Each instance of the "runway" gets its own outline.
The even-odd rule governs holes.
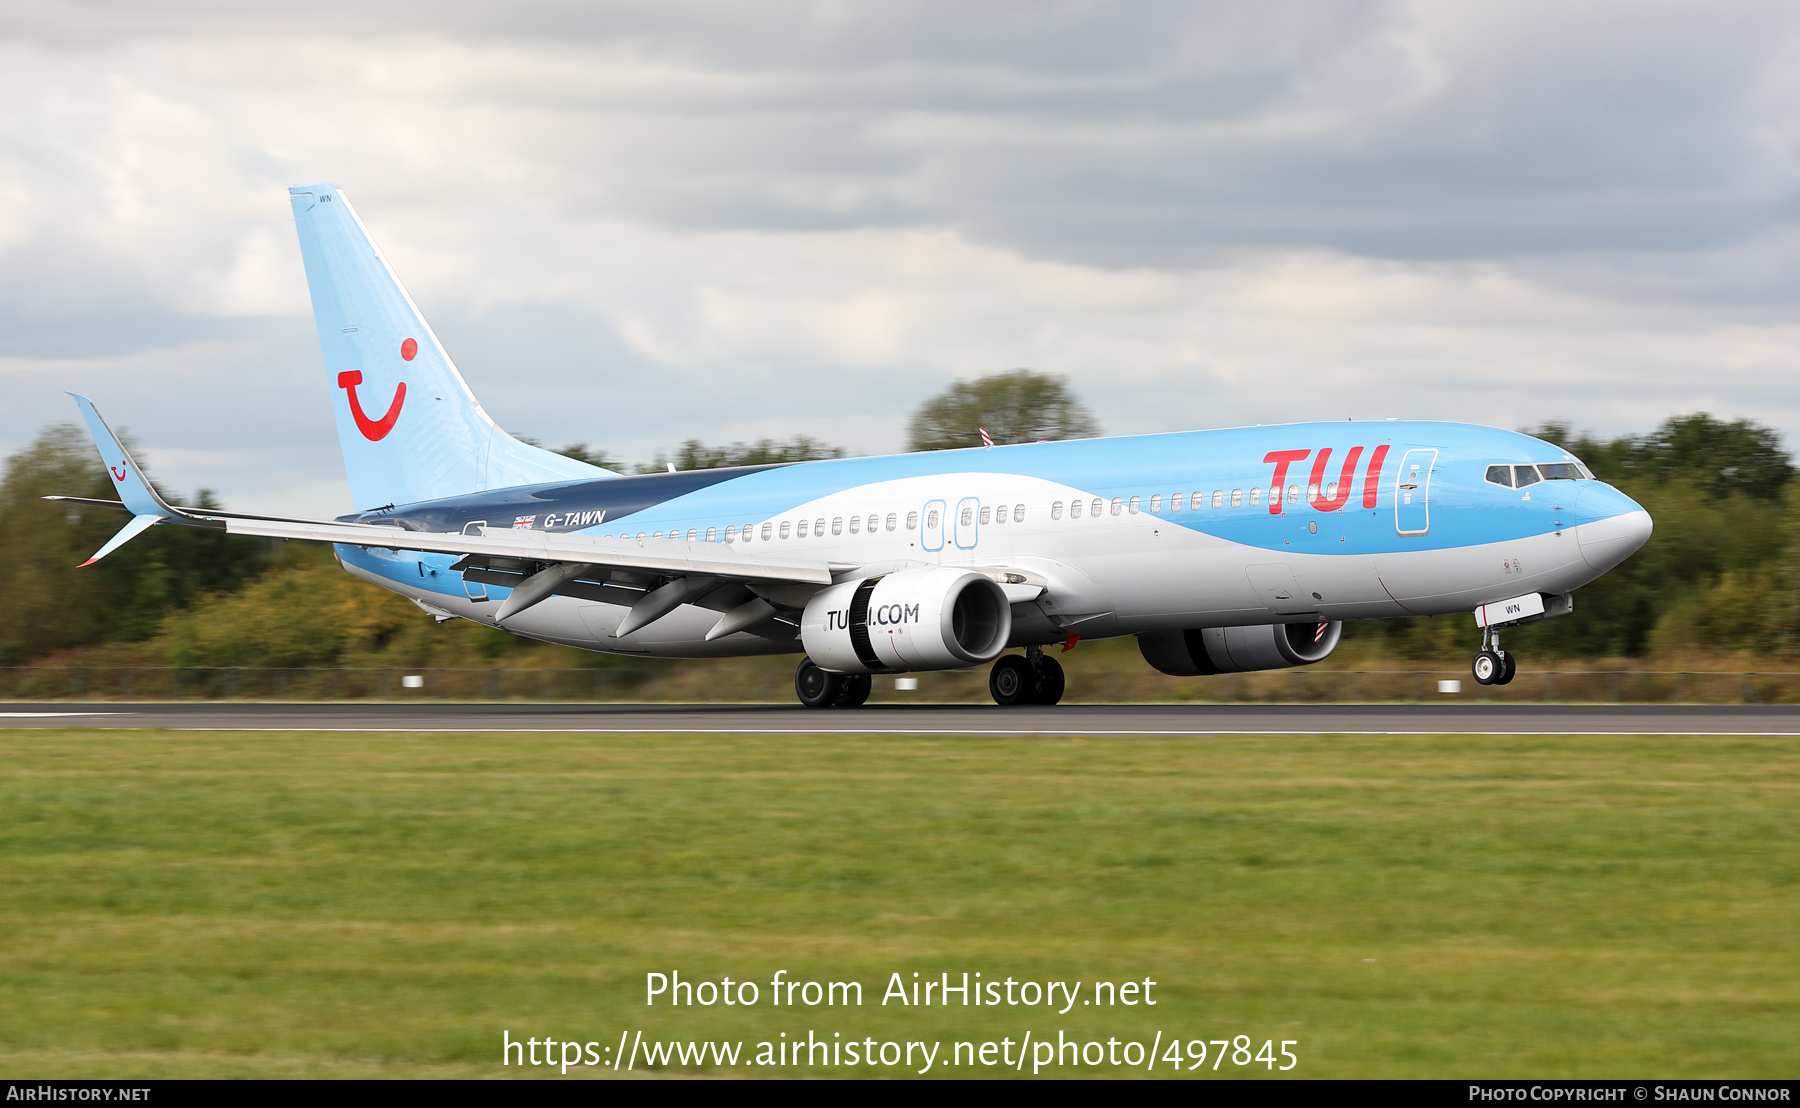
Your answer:
[[[424,703],[260,703],[238,702],[78,703],[0,704],[0,728],[58,728],[469,733],[545,732],[770,735],[809,733],[1014,736],[1051,735],[1281,735],[1325,733],[1355,735],[1457,734],[1494,735],[1647,734],[1741,736],[1800,735],[1800,706],[1608,705],[1076,705],[1003,709],[993,706],[939,705],[873,705],[853,710],[817,710],[775,705]]]

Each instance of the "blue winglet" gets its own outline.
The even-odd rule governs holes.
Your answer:
[[[150,527],[181,514],[166,504],[144,478],[140,468],[89,400],[77,394],[69,393],[80,409],[95,444],[124,505],[134,513],[134,518],[118,533],[82,565],[92,565]]]
[[[103,461],[125,506],[138,516],[174,517],[179,514],[162,500],[144,478],[140,469],[90,401],[84,396],[68,393],[76,402]]]

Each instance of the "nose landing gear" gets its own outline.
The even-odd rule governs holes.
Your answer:
[[[1049,706],[1059,702],[1065,687],[1065,676],[1062,668],[1056,660],[1043,654],[1040,648],[1028,647],[1024,656],[1004,655],[995,662],[990,674],[990,693],[997,704],[1003,706],[1035,704]]]
[[[1475,657],[1472,664],[1472,674],[1476,682],[1483,685],[1506,685],[1512,681],[1516,672],[1516,656],[1501,650],[1497,628],[1488,627],[1483,629],[1482,649]]]

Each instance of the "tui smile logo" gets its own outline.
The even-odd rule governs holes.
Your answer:
[[[121,462],[117,467],[108,465],[109,471],[117,482],[123,482],[128,470],[128,462]]]
[[[403,381],[398,384],[392,401],[386,413],[378,419],[372,419],[365,413],[356,390],[364,379],[360,371],[346,371],[338,374],[337,386],[346,390],[350,411],[360,433],[371,442],[379,441],[389,434],[397,421],[403,405],[407,386]],[[403,360],[410,361],[416,356],[418,348],[416,340],[409,337],[401,343],[400,352]]]

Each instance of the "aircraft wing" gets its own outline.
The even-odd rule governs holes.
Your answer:
[[[163,523],[219,529],[234,534],[511,560],[515,562],[547,563],[507,606],[514,613],[549,595],[584,567],[600,567],[686,579],[827,585],[832,581],[831,567],[822,561],[768,557],[739,551],[730,544],[667,539],[638,539],[494,528],[479,534],[415,532],[397,526],[264,516],[169,505],[143,478],[135,461],[87,398],[73,394],[122,500],[118,502],[72,497],[47,498],[122,509],[135,513],[133,521],[86,564],[92,564],[150,526]]]
[[[744,580],[826,585],[831,583],[831,571],[826,562],[770,558],[737,553],[728,544],[670,539],[625,539],[580,534],[506,529],[475,535],[418,532],[385,525],[263,518],[234,514],[219,519],[228,533],[379,548],[599,566],[674,576],[696,575]],[[212,514],[195,510],[194,515],[203,518]]]

